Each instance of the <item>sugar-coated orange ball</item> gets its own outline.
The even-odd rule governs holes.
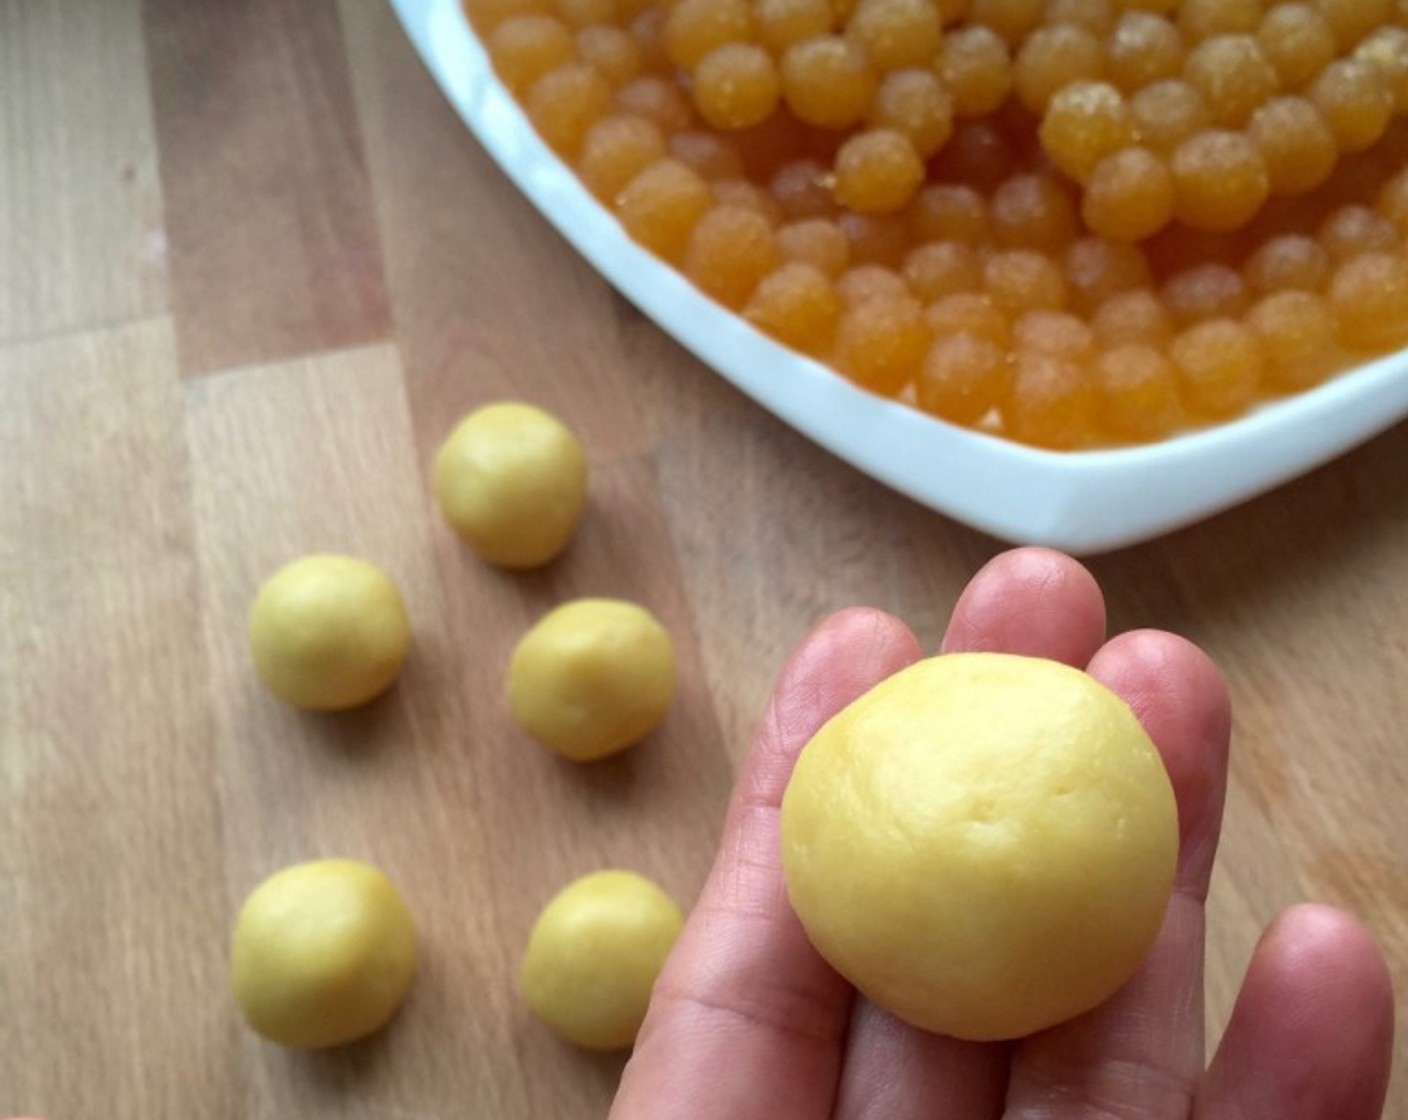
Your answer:
[[[1178,76],[1184,63],[1185,50],[1181,34],[1172,22],[1155,14],[1136,10],[1125,12],[1105,41],[1106,73],[1108,79],[1129,94],[1157,81]]]
[[[612,102],[612,88],[594,67],[583,64],[568,64],[548,72],[532,84],[525,98],[525,108],[532,123],[547,144],[560,154],[571,156],[579,151],[590,127],[609,113]]]
[[[775,53],[781,53],[794,43],[829,33],[833,27],[833,13],[829,0],[754,0],[753,11],[758,38],[763,45]]]
[[[1249,297],[1244,279],[1236,269],[1213,260],[1180,270],[1165,281],[1161,295],[1169,313],[1177,323],[1185,325],[1216,318],[1235,318],[1241,315],[1248,305]]]
[[[1160,153],[1170,152],[1185,140],[1211,125],[1211,114],[1200,93],[1181,78],[1159,80],[1144,87],[1132,95],[1128,103],[1135,136],[1138,143]]]
[[[1045,310],[1024,312],[1012,324],[1012,337],[1015,348],[1036,353],[1042,353],[1067,359],[1083,365],[1091,362],[1095,353],[1094,335],[1087,323],[1079,317],[1068,312]]]
[[[1399,230],[1393,223],[1370,207],[1357,204],[1346,204],[1330,212],[1317,230],[1317,239],[1335,264],[1368,252],[1392,253],[1400,247]]]
[[[1099,345],[1106,349],[1123,345],[1140,344],[1158,347],[1166,345],[1173,336],[1173,322],[1162,300],[1153,292],[1147,289],[1138,289],[1115,294],[1101,304],[1092,317],[1091,324]]]
[[[941,338],[965,332],[984,339],[1005,350],[1010,343],[1010,328],[1008,318],[985,293],[956,293],[931,302],[924,310],[924,318],[934,338]]]
[[[993,253],[986,260],[984,266],[984,289],[998,308],[1012,316],[1032,310],[1059,310],[1064,308],[1066,296],[1064,279],[1058,266],[1044,254],[1033,250],[1017,249]]]
[[[553,15],[529,13],[504,19],[488,37],[486,48],[498,76],[514,92],[521,94],[541,77],[550,71],[571,62],[575,57],[575,46],[571,30]]]
[[[1322,290],[1328,282],[1332,267],[1329,254],[1315,238],[1301,234],[1282,234],[1267,240],[1248,257],[1243,267],[1244,278],[1252,291],[1264,295],[1289,290],[1296,290],[1313,292]]]
[[[1279,78],[1255,37],[1248,34],[1217,35],[1204,41],[1188,54],[1183,66],[1183,78],[1201,94],[1214,122],[1223,127],[1235,128],[1244,124],[1252,114],[1279,92]]]
[[[645,75],[627,84],[615,92],[614,105],[618,110],[648,119],[668,134],[692,127],[695,122],[694,111],[688,99],[674,83],[655,76]]]
[[[1354,57],[1369,64],[1379,70],[1392,94],[1395,114],[1408,113],[1408,28],[1393,26],[1383,26],[1366,38],[1355,50]]]
[[[850,306],[878,298],[889,299],[900,299],[911,294],[903,277],[897,272],[885,266],[873,264],[862,264],[849,269],[836,279],[836,289],[845,305]]]
[[[983,196],[971,187],[953,183],[932,183],[922,188],[911,204],[907,214],[911,235],[915,241],[954,240],[976,246],[984,241],[988,232],[987,204]]]

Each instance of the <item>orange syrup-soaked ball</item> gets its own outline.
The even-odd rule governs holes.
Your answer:
[[[1387,129],[1393,111],[1394,96],[1382,71],[1371,63],[1358,58],[1344,58],[1331,62],[1309,88],[1308,95],[1325,118],[1342,152],[1361,152],[1378,141]]]
[[[1223,127],[1240,127],[1258,109],[1279,91],[1279,78],[1253,35],[1217,35],[1204,41],[1187,55],[1182,76],[1202,95],[1215,123]]]
[[[664,30],[664,48],[671,62],[682,70],[691,71],[708,53],[725,44],[753,41],[754,35],[754,21],[750,3],[746,0],[679,0],[669,8]]]
[[[1219,318],[1197,323],[1176,336],[1170,347],[1170,356],[1178,372],[1182,397],[1191,410],[1211,418],[1227,417],[1245,409],[1255,397],[1264,377],[1265,354],[1258,336],[1247,326],[1235,319]]]
[[[1376,252],[1359,255],[1340,264],[1333,273],[1328,290],[1328,301],[1336,322],[1338,340],[1348,349],[1364,353],[1380,353],[1408,343],[1408,263],[1398,254]]]
[[[953,240],[976,246],[984,242],[988,235],[988,212],[985,198],[970,186],[951,183],[937,183],[925,186],[910,204],[907,215],[910,234],[915,241],[921,243],[933,240]],[[1404,199],[1408,201],[1408,177],[1405,177]],[[1408,215],[1408,203],[1403,208]]]
[[[836,279],[836,289],[845,305],[852,306],[874,299],[901,299],[911,294],[905,281],[900,274],[884,266],[871,264],[854,266]]]
[[[1031,248],[1053,255],[1059,254],[1075,240],[1078,232],[1078,221],[1074,203],[1067,188],[1053,176],[1041,173],[1025,173],[1008,178],[993,194],[990,201],[990,221],[993,238],[998,246],[1004,248]]]
[[[684,254],[694,227],[711,208],[714,201],[707,182],[695,172],[676,160],[665,158],[654,163],[631,180],[617,195],[615,205],[617,214],[629,234],[648,249],[669,261],[678,261]]]
[[[780,78],[771,54],[756,44],[732,43],[717,47],[701,58],[694,73],[693,90],[694,102],[704,120],[715,128],[732,130],[745,128],[766,121],[777,108],[781,90]]]
[[[971,0],[967,20],[973,24],[979,24],[990,28],[1010,44],[1016,45],[1037,28],[1041,21],[1045,0]]]
[[[846,35],[859,45],[874,66],[883,71],[930,65],[935,59],[942,41],[942,27],[938,10],[929,0],[858,0],[846,26]]]
[[[1189,42],[1194,43],[1217,35],[1255,32],[1262,17],[1262,0],[1182,0],[1177,9],[1179,28]]]
[[[1187,139],[1175,150],[1171,166],[1174,180],[1176,217],[1192,228],[1213,231],[1239,229],[1259,210],[1268,197],[1270,185],[1265,159],[1252,141],[1242,133],[1210,128]]]
[[[950,94],[954,114],[963,117],[981,117],[1000,109],[1012,89],[1013,67],[1010,49],[1006,41],[989,27],[973,24],[951,30],[944,36],[936,69],[944,89]]]
[[[829,277],[814,267],[799,260],[784,264],[761,280],[745,307],[744,316],[752,324],[784,344],[805,353],[820,354],[828,348],[844,306]]]
[[[835,336],[833,358],[838,368],[860,386],[883,395],[893,396],[917,374],[931,340],[921,304],[909,295],[894,298],[876,297],[850,306],[841,315]]]
[[[1013,86],[1021,102],[1033,112],[1043,113],[1054,96],[1071,83],[1099,80],[1103,76],[1105,65],[1103,46],[1098,36],[1083,28],[1062,24],[1039,29],[1025,40],[1013,64]]]
[[[888,214],[901,210],[912,198],[924,179],[924,166],[907,137],[891,129],[874,129],[854,135],[843,144],[837,156],[835,172],[835,194],[838,202],[853,211],[863,214]]]
[[[1138,143],[1161,154],[1169,153],[1185,140],[1211,125],[1211,114],[1200,93],[1182,79],[1163,79],[1143,87],[1129,99],[1129,110],[1135,138]]]
[[[1039,134],[1042,147],[1057,167],[1079,182],[1086,182],[1102,159],[1136,142],[1136,134],[1128,104],[1117,88],[1105,82],[1077,82],[1065,86],[1052,98],[1041,123]]]
[[[962,333],[968,333],[988,341],[1005,350],[1010,344],[1010,320],[985,293],[956,293],[931,302],[924,310],[924,319],[935,339]]]
[[[1392,26],[1383,26],[1365,39],[1355,50],[1354,57],[1369,64],[1379,70],[1393,97],[1395,114],[1408,113],[1408,29]]]
[[[920,158],[928,158],[947,142],[953,131],[953,101],[937,75],[926,69],[909,68],[892,71],[879,83],[868,116],[868,122],[872,128],[888,129],[902,134]]]
[[[625,114],[614,114],[599,120],[586,132],[577,162],[577,170],[583,181],[598,199],[609,205],[629,181],[665,155],[665,140],[661,131],[654,123],[643,118]]]
[[[1292,290],[1313,292],[1322,290],[1328,282],[1332,268],[1329,254],[1315,238],[1300,234],[1283,234],[1267,240],[1248,257],[1241,271],[1250,291],[1263,295]]]
[[[977,291],[982,283],[982,269],[979,257],[967,244],[954,241],[937,241],[920,245],[909,253],[905,259],[902,274],[910,290],[926,304],[952,294]]]
[[[590,128],[610,111],[613,91],[607,82],[593,67],[582,64],[569,64],[548,72],[533,83],[525,98],[525,108],[540,136],[559,154],[570,156],[579,151]]]
[[[828,0],[754,0],[753,12],[757,35],[762,45],[779,54],[795,43],[829,33],[833,26],[832,10]]]
[[[1356,204],[1349,204],[1335,209],[1324,219],[1317,232],[1317,238],[1333,262],[1337,264],[1356,256],[1370,252],[1393,252],[1400,247],[1400,234],[1394,224],[1370,207]]]
[[[1285,90],[1299,90],[1311,83],[1336,56],[1337,50],[1333,31],[1324,17],[1311,2],[1276,4],[1269,8],[1256,31],[1257,40]]]
[[[726,179],[736,179],[744,176],[743,162],[735,146],[728,136],[703,129],[692,129],[673,133],[668,142],[669,154],[711,182]]]
[[[804,158],[785,163],[771,176],[769,190],[784,216],[789,219],[821,218],[835,215],[836,207],[830,184],[832,176],[830,170],[816,159]]]
[[[1317,8],[1324,17],[1334,33],[1337,46],[1343,51],[1350,50],[1377,28],[1389,23],[1393,12],[1393,0],[1315,0]]]
[[[1101,351],[1091,370],[1097,396],[1096,416],[1101,428],[1117,439],[1138,442],[1162,438],[1176,429],[1183,420],[1176,368],[1161,350],[1144,344],[1128,344]]]
[[[1101,304],[1092,317],[1091,324],[1098,344],[1106,349],[1124,345],[1140,344],[1155,347],[1165,346],[1173,337],[1173,322],[1162,300],[1148,288],[1117,293]]]
[[[778,229],[775,240],[782,259],[809,264],[829,277],[835,278],[846,270],[850,262],[850,246],[845,236],[834,222],[821,218],[809,218],[790,223]]]
[[[1175,207],[1174,180],[1167,161],[1149,149],[1138,147],[1127,147],[1103,158],[1095,166],[1086,184],[1082,202],[1082,219],[1092,231],[1104,237],[1127,242],[1143,241],[1165,227],[1173,218]]]
[[[788,48],[783,56],[781,67],[783,96],[791,110],[801,121],[827,128],[844,128],[862,119],[870,105],[877,83],[876,73],[860,47],[842,36],[827,35],[801,41]]]
[[[1006,350],[989,339],[964,331],[935,338],[926,356],[916,382],[916,399],[920,408],[933,415],[959,424],[970,425],[980,420],[1004,400],[1011,378],[1011,368]]]
[[[1209,262],[1181,270],[1164,283],[1161,294],[1165,305],[1175,322],[1186,325],[1216,318],[1240,316],[1246,309],[1249,299],[1244,280],[1238,271],[1224,264]]]
[[[1082,319],[1067,312],[1038,310],[1024,313],[1015,320],[1012,327],[1012,340],[1017,349],[1064,358],[1086,366],[1095,356],[1095,342],[1092,330]]]
[[[1122,16],[1105,42],[1106,72],[1108,79],[1127,93],[1131,94],[1159,80],[1177,77],[1184,65],[1185,50],[1181,34],[1173,23],[1155,14],[1138,11],[1128,11]]]
[[[741,307],[765,276],[778,266],[780,258],[772,228],[765,218],[756,211],[729,206],[718,206],[704,215],[692,230],[683,263],[683,271],[701,290],[724,305],[735,309]]]
[[[1013,360],[1013,383],[1001,409],[1004,429],[1021,442],[1052,449],[1072,449],[1087,445],[1094,438],[1097,397],[1091,377],[1078,363],[1048,354],[1018,350]]]
[[[1259,150],[1265,163],[1270,191],[1277,194],[1298,194],[1315,188],[1329,178],[1338,162],[1339,152],[1335,136],[1319,111],[1308,99],[1298,96],[1285,96],[1272,99],[1255,111],[1248,125],[1248,134]]]
[[[489,35],[486,48],[498,76],[511,90],[520,95],[545,74],[575,59],[575,46],[571,30],[554,16],[540,13],[527,13],[504,19]]]
[[[1034,310],[1062,310],[1065,305],[1065,281],[1058,266],[1044,254],[1033,250],[1017,249],[994,253],[987,258],[984,265],[984,289],[998,308],[1011,316]]]
[[[1121,242],[1088,236],[1071,245],[1064,255],[1062,264],[1069,304],[1077,313],[1090,318],[1097,308],[1115,295],[1148,287],[1152,284],[1152,275],[1145,255],[1139,247]]]
[[[1066,23],[1082,27],[1099,35],[1108,34],[1116,22],[1117,10],[1112,0],[1047,0],[1043,12],[1042,22],[1047,25]]]
[[[1313,292],[1287,290],[1263,297],[1246,313],[1245,322],[1259,338],[1266,359],[1265,386],[1274,391],[1291,392],[1311,387],[1325,378],[1337,364],[1338,350],[1335,334],[1335,320],[1324,298]]]

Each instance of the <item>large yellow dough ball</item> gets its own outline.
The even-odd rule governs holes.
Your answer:
[[[636,604],[614,599],[581,599],[559,606],[543,617],[521,640],[513,653],[508,674],[508,702],[515,719],[528,733],[544,745],[573,760],[586,761],[608,756],[635,743],[658,725],[670,707],[675,690],[675,655],[669,634],[650,612]]]
[[[406,610],[396,586],[382,570],[364,561],[347,556],[316,554],[300,558],[282,568],[262,586],[251,611],[249,633],[251,656],[260,678],[276,696],[299,707],[318,710],[337,710],[355,707],[372,699],[393,684],[408,651],[411,633]]]
[[[525,403],[503,402],[481,407],[461,421],[440,449],[435,464],[435,488],[443,514],[458,534],[483,558],[493,564],[516,569],[534,568],[547,564],[566,547],[576,528],[586,499],[588,466],[578,439],[564,424],[542,409]]]
[[[1115,992],[1140,964],[1158,932],[1171,891],[1178,846],[1177,812],[1170,781],[1155,748],[1126,704],[1090,676],[1054,662],[1002,654],[953,654],[922,661],[888,679],[826,723],[802,752],[782,805],[782,851],[789,898],[816,949],[874,1002],[921,1028],[970,1040],[1022,1037],[1089,1010]]]
[[[520,987],[532,1011],[569,1042],[593,1050],[613,1050],[631,1046],[647,1011],[652,988],[684,923],[680,908],[654,883],[633,871],[609,870],[584,876],[567,886],[548,903],[535,924],[521,965]]]
[[[380,1029],[398,1008],[415,972],[418,954],[413,920],[400,894],[383,872],[368,864],[351,860],[331,859],[297,864],[274,874],[250,893],[239,914],[233,941],[232,980],[235,997],[251,1028],[272,1041],[294,1048],[325,1048],[353,1041]]]

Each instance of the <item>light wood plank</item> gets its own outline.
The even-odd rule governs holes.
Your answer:
[[[198,1103],[204,1116],[237,1117],[241,1068],[225,984],[226,892],[220,851],[222,807],[211,764],[214,723],[206,678],[180,399],[169,323],[158,321],[0,350],[0,470],[7,496],[0,504],[0,888],[0,982],[7,1024],[0,1047],[0,1114],[149,1116],[182,1114]]]
[[[0,262],[0,341],[115,323],[166,310],[166,256],[139,0],[81,0],[63,3],[0,3]]]
[[[390,330],[379,249],[333,0],[297,4],[276,0],[231,4],[218,0],[146,0],[146,28],[171,258],[172,292],[183,372],[197,373],[285,358],[385,339]]]

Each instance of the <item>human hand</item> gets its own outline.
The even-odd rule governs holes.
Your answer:
[[[802,643],[783,671],[735,791],[711,874],[659,982],[611,1114],[611,1120],[919,1120],[1379,1120],[1386,1089],[1393,1029],[1393,999],[1386,965],[1375,941],[1353,917],[1326,906],[1295,906],[1273,921],[1256,947],[1230,1022],[1210,1067],[1204,1063],[1204,906],[1220,829],[1230,728],[1227,691],[1215,667],[1198,648],[1170,634],[1139,630],[1105,641],[1104,599],[1090,574],[1073,560],[1045,550],[1021,549],[999,556],[974,578],[955,607],[942,651],[991,650],[1042,656],[1083,668],[1125,698],[1162,754],[1178,798],[1181,843],[1177,882],[1159,938],[1138,974],[1108,1002],[1075,1020],[1014,1043],[976,1044],[920,1032],[862,998],[813,951],[787,900],[780,863],[779,804],[799,751],[825,720],[875,684],[922,656],[917,640],[901,622],[876,610],[852,609],[829,618]]]

